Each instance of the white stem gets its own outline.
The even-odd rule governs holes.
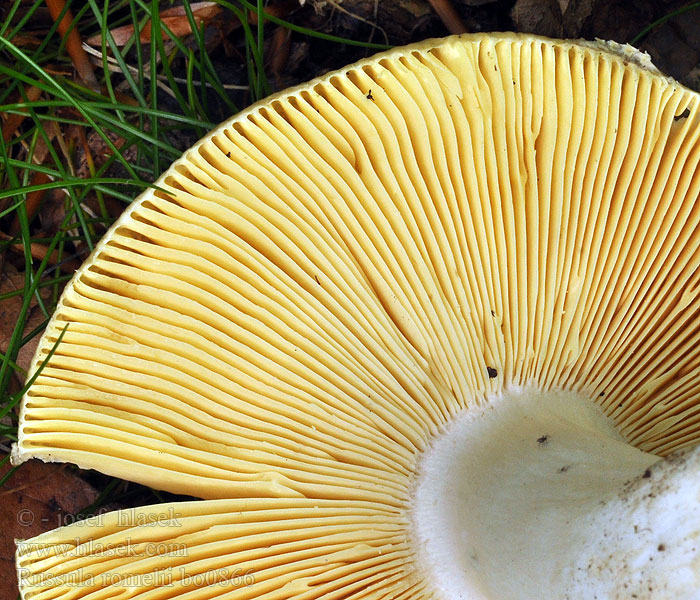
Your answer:
[[[700,523],[697,491],[697,477],[679,477],[677,465],[648,468],[661,459],[626,444],[593,401],[572,392],[523,389],[507,391],[484,407],[468,411],[456,419],[422,457],[416,482],[412,515],[418,560],[436,586],[437,595],[447,600],[530,600],[534,598],[633,598],[630,586],[656,599],[667,596],[649,595],[648,586],[670,586],[671,574],[660,569],[662,560],[671,561],[671,547],[687,547],[685,561],[692,576],[692,543],[700,534],[695,527],[695,538],[681,529]],[[653,473],[664,484],[657,501],[644,490]],[[696,595],[700,582],[682,589]],[[672,598],[700,597],[695,595],[668,595]],[[672,504],[673,512],[662,510]]]

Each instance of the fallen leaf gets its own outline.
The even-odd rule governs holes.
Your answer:
[[[11,340],[12,334],[19,317],[22,306],[22,295],[17,295],[0,302],[0,352],[5,353]],[[24,283],[24,274],[19,272],[10,264],[6,262],[0,282],[0,295],[23,289]],[[26,371],[29,367],[37,346],[40,336],[36,335],[20,348],[16,361],[19,366]],[[26,335],[44,322],[45,318],[36,300],[32,299],[22,335]],[[52,291],[46,287],[42,297],[47,301]]]
[[[577,37],[581,35],[587,20],[592,14],[596,0],[583,0],[579,2],[571,2],[567,0],[518,0],[512,10],[511,16],[518,32],[530,32],[552,37]]]
[[[277,26],[271,37],[271,43],[268,52],[269,61],[271,70],[277,82],[279,82],[288,62],[291,44],[291,39],[290,30],[281,26]]]
[[[177,6],[161,11],[159,15],[161,23],[171,30],[176,37],[183,37],[192,33],[191,25],[183,6]],[[197,2],[190,5],[195,22],[199,26],[206,24],[223,10],[216,2]],[[109,30],[117,46],[125,46],[134,35],[134,24]],[[151,23],[149,19],[144,25],[140,33],[140,42],[149,43],[151,39]],[[88,38],[87,43],[93,46],[101,46],[103,36],[99,34]],[[167,39],[168,35],[163,28],[162,35],[163,39]]]
[[[8,347],[14,329],[22,307],[22,298],[20,294],[6,299],[0,302],[0,352],[4,354]],[[0,280],[0,294],[6,294],[23,288],[24,282],[24,276],[18,272],[11,264],[6,264]]]
[[[74,515],[90,505],[96,500],[98,495],[95,489],[86,482],[74,475],[67,465],[48,464],[37,461],[31,461],[22,465],[8,480],[0,490],[0,505],[4,508],[0,513],[0,599],[13,599],[17,597],[17,582],[14,556],[15,552],[15,539],[27,539],[74,521]],[[0,475],[6,474],[11,467],[7,464],[0,469]]]
[[[10,40],[14,44],[20,48],[36,49],[42,44],[42,40],[39,36],[29,33],[20,32],[16,32]]]
[[[22,112],[9,115],[4,123],[2,127],[2,136],[4,141],[7,142],[14,136],[21,124],[28,115],[28,111],[22,109]],[[30,103],[39,99],[42,93],[41,89],[35,86],[29,86],[25,88],[26,102]],[[20,97],[15,99],[22,102],[24,99]]]
[[[44,124],[44,130],[47,136],[40,136],[34,146],[29,158],[33,164],[39,165],[43,165],[50,153],[47,140],[50,144],[60,132],[57,122],[49,121]],[[26,194],[25,203],[27,218],[31,221],[39,209],[46,194],[47,190],[37,190]],[[38,185],[42,185],[52,180],[50,176],[45,173],[36,170],[32,175],[29,184],[31,186]],[[20,231],[20,222],[16,213],[11,224],[9,231],[12,236],[17,236]]]
[[[192,33],[192,29],[184,9],[181,5],[161,11],[159,15],[160,21],[164,24],[178,37],[183,37]],[[222,7],[214,2],[197,2],[190,5],[195,21],[198,26],[209,24],[212,20],[222,12]],[[299,7],[298,0],[286,0],[278,4],[265,7],[265,14],[279,18],[283,18]],[[109,30],[117,46],[123,46],[131,40],[134,34],[134,24]],[[151,41],[151,21],[147,20],[140,32],[140,41],[145,44]],[[102,35],[98,34],[89,38],[86,43],[91,46],[102,46]],[[227,31],[240,26],[240,22],[232,17],[232,21],[227,21],[223,29]],[[253,25],[257,24],[257,12],[251,10],[248,14],[248,22]],[[167,32],[162,31],[163,40],[168,38]]]

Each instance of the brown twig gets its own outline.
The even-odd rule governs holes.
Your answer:
[[[453,34],[458,34],[467,33],[468,29],[461,19],[450,0],[428,0],[448,30]]]
[[[82,42],[78,30],[73,26],[73,16],[69,9],[64,12],[63,17],[58,24],[58,30],[61,36],[65,39],[66,49],[81,79],[87,86],[96,91],[99,91],[99,85],[92,66],[87,54],[82,47]],[[56,21],[64,10],[65,6],[65,0],[46,0],[46,4],[48,8],[52,18]]]

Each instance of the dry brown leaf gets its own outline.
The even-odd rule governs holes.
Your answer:
[[[112,155],[112,150],[100,134],[91,129],[85,137],[85,129],[77,126],[67,131],[66,135],[75,142],[76,147],[74,161],[77,177],[86,178],[92,176],[90,162],[96,168],[101,167]],[[117,149],[121,150],[127,140],[114,132],[109,130],[102,133],[107,136]],[[122,151],[122,155],[129,161],[136,161],[137,150],[136,146],[129,146]]]
[[[5,142],[8,142],[14,135],[21,124],[28,114],[26,110],[19,114],[12,114],[8,116],[2,127],[2,136]],[[26,102],[33,102],[38,100],[42,93],[40,89],[34,86],[25,87]],[[19,97],[17,100],[21,100]]]
[[[26,194],[25,202],[27,218],[31,221],[38,210],[44,197],[46,190],[36,190]],[[29,186],[40,186],[52,181],[51,177],[45,173],[36,171],[31,177],[29,182]],[[19,218],[16,216],[10,228],[10,232],[12,236],[16,236],[20,230]]]
[[[176,37],[183,37],[192,33],[191,25],[183,6],[177,6],[160,12],[160,21],[169,28]],[[197,2],[190,5],[197,26],[205,25],[221,12],[223,8],[214,2]],[[124,46],[134,36],[134,25],[128,25],[109,30],[117,46]],[[151,41],[151,23],[149,19],[145,24],[140,33],[140,41],[145,44]],[[102,42],[102,35],[98,34],[89,38],[86,43],[93,46],[100,46]],[[167,39],[167,34],[164,29],[162,33],[163,39]]]
[[[46,134],[46,138],[42,136],[38,138],[31,155],[31,161],[35,164],[42,165],[50,154],[46,139],[50,142],[61,132],[57,123],[53,121],[47,121],[44,125],[44,130]],[[47,190],[38,190],[26,194],[25,205],[28,219],[31,221],[39,209],[41,205]],[[32,174],[29,186],[42,185],[52,180],[50,176],[42,172],[37,171]],[[9,229],[9,233],[13,236],[18,236],[20,229],[20,222],[16,214]]]
[[[160,20],[178,37],[183,37],[192,33],[190,23],[182,6],[177,6],[160,12]],[[198,26],[207,25],[223,11],[222,7],[214,2],[197,2],[190,5],[193,15]],[[280,18],[284,18],[300,6],[298,0],[286,0],[275,5],[265,7],[265,14]],[[134,32],[133,24],[109,30],[117,46],[123,46],[132,39]],[[144,43],[150,42],[151,36],[151,23],[149,19],[145,24],[140,34],[140,41]],[[217,27],[225,33],[241,25],[234,17]],[[102,46],[102,35],[94,35],[87,40],[87,44],[94,46]],[[257,14],[254,10],[248,13],[248,22],[253,25],[257,24]],[[168,37],[165,31],[162,31],[163,39]]]
[[[594,0],[585,0],[574,2],[567,0],[518,0],[512,10],[511,16],[518,32],[531,32],[552,37],[577,37],[581,34],[587,19],[591,16],[594,6]]]
[[[13,44],[20,48],[36,49],[41,45],[42,39],[37,35],[31,33],[17,32],[12,37],[10,40]]]
[[[15,539],[27,539],[47,531],[74,521],[74,515],[94,502],[98,495],[95,489],[86,482],[72,474],[67,465],[46,464],[39,461],[30,461],[20,467],[0,489],[0,505],[3,509],[0,513],[0,599],[14,599],[17,595],[17,583],[14,557],[15,549]],[[0,469],[0,474],[4,475],[11,467],[7,464]]]
[[[61,255],[55,248],[51,253],[48,259],[48,264],[53,265],[58,265],[60,261],[60,268],[65,272],[70,272],[74,271],[80,266],[80,262],[65,259],[61,260]],[[45,244],[36,242],[30,243],[30,252],[31,256],[34,260],[43,261],[49,253],[49,246]],[[7,246],[8,250],[20,256],[24,256],[25,248],[23,243],[12,243]],[[0,239],[7,241],[13,241],[13,236],[0,232]],[[32,314],[30,308],[30,316]]]
[[[285,27],[277,26],[272,34],[270,47],[268,51],[268,58],[271,70],[279,86],[283,72],[287,64],[289,57],[291,42],[291,31]]]
[[[17,295],[0,302],[0,351],[5,354],[22,307],[22,299],[21,295]],[[20,273],[10,264],[5,263],[4,271],[0,277],[0,294],[6,294],[23,288],[24,282],[24,276]]]
[[[6,352],[22,307],[22,295],[17,295],[0,302],[0,353]],[[0,294],[6,294],[24,288],[24,274],[20,273],[10,264],[6,262],[0,281]],[[23,334],[26,335],[41,324],[45,318],[37,302],[34,298],[31,302]],[[20,349],[16,362],[23,370],[27,371],[39,340],[38,334]],[[47,287],[43,296],[45,300],[49,298],[50,292]]]

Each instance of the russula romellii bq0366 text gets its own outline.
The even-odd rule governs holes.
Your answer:
[[[654,70],[646,56],[619,44],[554,41],[521,34],[480,34],[429,41],[387,52],[256,104],[203,138],[127,209],[67,287],[37,352],[34,369],[56,348],[24,399],[14,460],[64,461],[201,500],[111,513],[18,543],[17,559],[24,600],[100,598],[179,599],[486,599],[699,598],[700,457],[692,448],[700,437],[700,96]]]

